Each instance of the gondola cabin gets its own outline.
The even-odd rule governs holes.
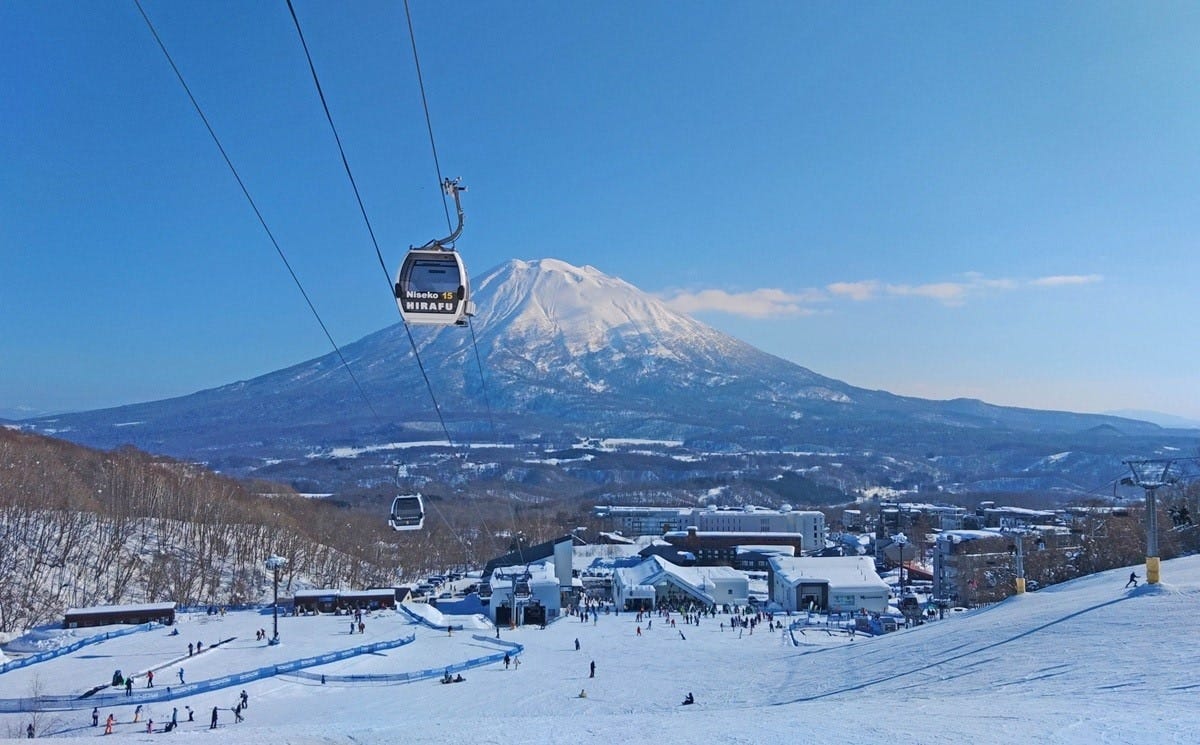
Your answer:
[[[404,321],[409,324],[448,325],[465,325],[467,316],[474,314],[474,304],[470,301],[469,278],[458,251],[437,249],[412,249],[408,254],[399,271],[394,289],[396,300]]]
[[[423,500],[420,494],[396,495],[392,504],[388,523],[391,528],[398,531],[421,530],[423,526],[425,515],[424,511]]]

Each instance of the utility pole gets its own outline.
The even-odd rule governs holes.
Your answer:
[[[1156,493],[1157,489],[1177,483],[1179,478],[1174,469],[1175,459],[1124,460],[1123,462],[1131,469],[1132,477],[1126,477],[1121,480],[1121,484],[1141,487],[1145,492],[1146,528],[1146,583],[1157,584],[1160,578],[1160,560],[1159,556]]]

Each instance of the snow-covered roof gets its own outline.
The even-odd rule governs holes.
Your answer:
[[[739,556],[746,553],[755,553],[772,556],[795,556],[795,547],[790,545],[740,545],[736,547],[736,552]]]
[[[666,578],[711,603],[716,601],[709,591],[715,587],[717,581],[739,581],[749,583],[745,573],[726,566],[698,567],[680,567],[658,556],[650,556],[633,567],[619,568],[616,572],[625,586],[652,585]]]
[[[175,602],[162,602],[156,603],[97,606],[78,608],[71,608],[66,611],[66,615],[79,615],[146,612],[168,611],[175,609],[177,605]]]
[[[888,590],[888,585],[877,575],[873,558],[864,556],[852,557],[802,557],[796,558],[780,557],[772,558],[770,562],[775,574],[790,585],[803,581],[825,581],[832,587],[842,590]]]

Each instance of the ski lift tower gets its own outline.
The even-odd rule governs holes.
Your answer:
[[[1175,459],[1148,459],[1146,460],[1127,460],[1123,463],[1130,468],[1133,477],[1126,477],[1121,480],[1121,484],[1141,487],[1145,492],[1146,528],[1146,580],[1148,584],[1158,584],[1160,577],[1160,563],[1158,547],[1158,536],[1156,490],[1160,488],[1178,483],[1179,477]]]
[[[274,598],[273,607],[273,637],[267,642],[271,645],[275,645],[280,643],[278,631],[278,598],[279,570],[287,565],[289,561],[285,558],[277,555],[272,555],[265,560],[265,568],[273,573]]]

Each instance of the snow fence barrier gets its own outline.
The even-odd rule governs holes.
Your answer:
[[[95,706],[109,707],[119,705],[154,703],[210,692],[276,676],[361,655],[404,646],[415,641],[415,633],[400,639],[378,642],[278,664],[208,680],[177,686],[167,686],[150,689],[140,689],[127,696],[122,688],[109,694],[57,696],[42,696],[13,699],[0,699],[0,713],[86,709]]]
[[[447,673],[452,674],[500,662],[507,656],[516,656],[524,652],[524,645],[504,640],[497,640],[489,636],[473,635],[473,639],[480,642],[498,645],[506,649],[501,652],[435,668],[430,668],[406,673],[343,675],[321,674],[304,671],[292,673],[292,677],[299,677],[303,679],[325,683],[389,683],[408,682],[440,677]],[[445,628],[437,626],[433,628]]]
[[[68,645],[51,650],[37,653],[10,661],[0,666],[0,674],[13,670],[49,660],[54,658],[72,653],[86,646],[99,643],[110,639],[144,631],[148,631],[160,625],[150,622],[115,631],[105,633],[85,638]]]

